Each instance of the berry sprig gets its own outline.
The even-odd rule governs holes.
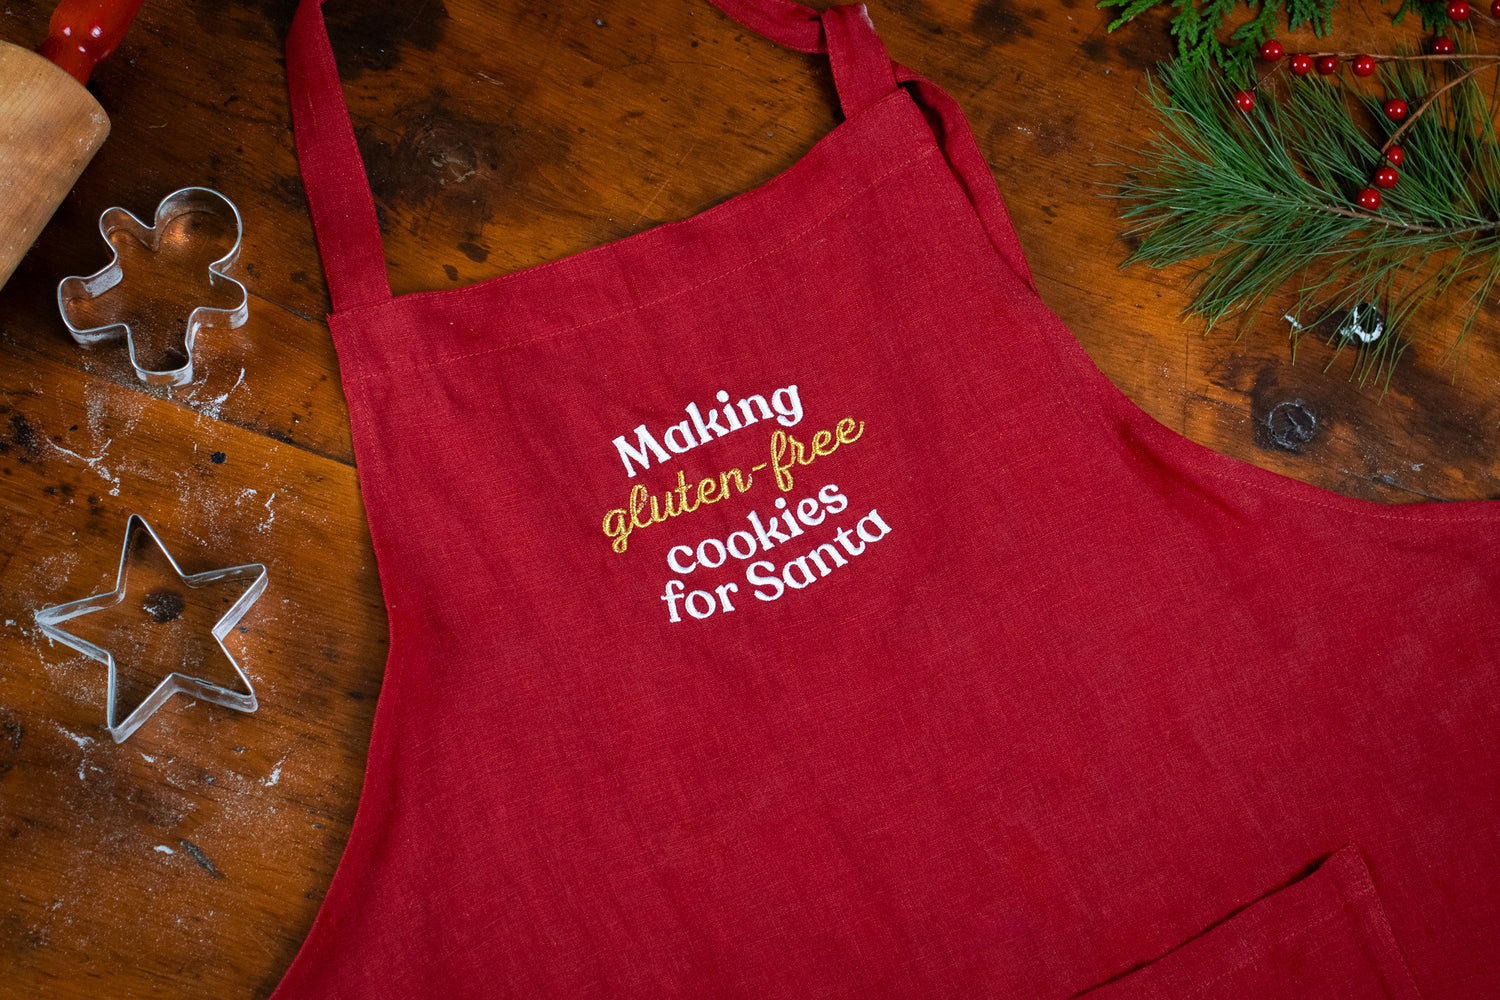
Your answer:
[[[1420,102],[1414,115],[1407,101],[1401,98],[1387,98],[1381,105],[1382,112],[1393,123],[1403,122],[1378,150],[1382,159],[1371,177],[1371,184],[1358,191],[1354,200],[1359,207],[1370,212],[1378,211],[1382,203],[1381,189],[1392,189],[1399,181],[1398,168],[1404,160],[1404,149],[1396,142],[1434,102],[1440,94],[1486,68],[1500,62],[1500,54],[1457,54],[1451,38],[1439,34],[1432,41],[1428,55],[1374,55],[1367,53],[1294,53],[1289,61],[1289,69],[1294,76],[1306,77],[1314,68],[1320,76],[1333,76],[1337,71],[1341,60],[1348,60],[1355,76],[1365,78],[1373,75],[1379,62],[1440,61],[1480,62]],[[1232,96],[1234,107],[1248,114],[1255,106],[1255,92],[1269,77],[1261,76],[1252,89],[1238,89]],[[1285,55],[1285,48],[1278,40],[1271,38],[1261,43],[1257,54],[1264,63],[1278,63]],[[1468,19],[1471,10],[1466,0],[1449,0],[1446,11],[1451,21],[1460,22]],[[1500,20],[1500,0],[1492,0],[1491,15]]]

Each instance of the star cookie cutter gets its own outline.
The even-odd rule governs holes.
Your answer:
[[[112,252],[112,262],[93,275],[64,277],[57,289],[59,311],[74,341],[86,347],[124,336],[136,376],[147,383],[178,386],[192,382],[193,348],[199,329],[215,327],[233,330],[248,319],[247,289],[225,273],[239,255],[243,228],[239,211],[229,199],[211,188],[187,187],[167,195],[158,206],[150,227],[123,208],[113,206],[100,215],[99,230]]]
[[[126,739],[175,693],[181,692],[203,701],[244,712],[255,712],[259,704],[248,678],[222,641],[266,588],[269,579],[264,564],[253,563],[191,575],[184,574],[153,529],[140,515],[130,514],[114,590],[35,611],[35,620],[47,636],[107,665],[109,671],[105,727],[117,744]],[[123,721],[116,721],[119,710],[119,672],[112,652],[61,627],[71,619],[120,605],[128,594],[127,581],[133,548],[140,548],[151,543],[166,562],[176,582],[188,588],[200,588],[226,581],[248,581],[248,585],[210,630],[217,647],[244,689],[227,688],[177,670],[169,672]],[[158,622],[174,620],[183,608],[182,596],[166,588],[146,594],[143,610]],[[184,669],[202,668],[203,659],[194,664],[183,662]]]

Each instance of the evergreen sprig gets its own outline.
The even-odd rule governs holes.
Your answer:
[[[1179,63],[1186,67],[1199,69],[1220,68],[1237,84],[1243,86],[1253,78],[1255,55],[1259,44],[1275,34],[1279,14],[1284,12],[1288,30],[1294,30],[1309,24],[1319,37],[1330,31],[1335,0],[1244,0],[1246,6],[1255,8],[1254,15],[1230,33],[1225,43],[1220,41],[1224,20],[1232,14],[1240,0],[1099,0],[1099,9],[1118,8],[1119,13],[1107,28],[1113,31],[1150,9],[1166,3],[1175,9],[1171,22],[1171,31],[1177,40]],[[1441,0],[1403,0],[1402,13],[1413,6],[1421,9],[1425,21],[1429,7],[1442,8]]]
[[[1295,291],[1295,305],[1285,314],[1294,344],[1302,330],[1323,329],[1364,302],[1376,304],[1385,315],[1385,334],[1360,348],[1359,379],[1389,372],[1405,346],[1405,330],[1418,307],[1466,278],[1473,283],[1458,343],[1463,344],[1480,306],[1500,280],[1500,145],[1479,73],[1495,65],[1470,56],[1447,60],[1404,53],[1381,63],[1382,95],[1362,93],[1321,78],[1288,78],[1283,98],[1264,92],[1249,115],[1233,107],[1231,86],[1221,74],[1185,60],[1166,64],[1147,92],[1161,125],[1112,192],[1130,204],[1122,213],[1139,245],[1127,260],[1158,267],[1206,259],[1196,278],[1191,308],[1212,326],[1236,320],[1246,329],[1283,285]],[[1414,109],[1398,135],[1406,156],[1400,179],[1375,213],[1356,208],[1353,195],[1365,185],[1398,127],[1379,112],[1382,98],[1399,95]]]

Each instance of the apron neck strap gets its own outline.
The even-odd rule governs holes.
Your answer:
[[[324,0],[302,0],[294,17],[287,41],[287,71],[293,126],[301,173],[324,265],[334,313],[392,299],[373,197],[351,124],[321,9]],[[711,0],[719,8],[746,27],[778,43],[803,52],[829,54],[843,116],[851,117],[896,89],[893,66],[862,4],[831,7],[821,13],[789,0]]]
[[[301,175],[321,253],[334,313],[391,299],[391,294],[374,202],[347,110],[321,8],[323,0],[302,0],[293,19],[287,42],[287,72],[293,127]]]

